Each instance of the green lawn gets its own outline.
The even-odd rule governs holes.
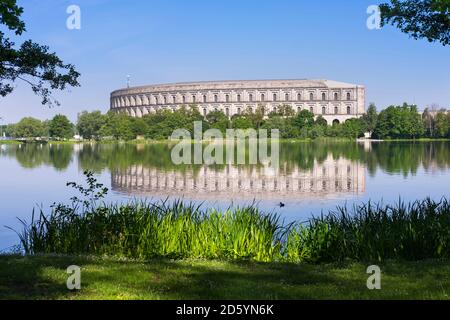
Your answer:
[[[268,264],[245,262],[234,262],[191,260],[176,261],[166,260],[154,260],[146,262],[80,257],[42,256],[33,257],[0,256],[0,299],[450,299],[450,261],[394,262],[380,264],[382,272],[382,290],[368,290],[366,286],[367,275],[365,271],[367,266],[359,263],[346,265]],[[83,288],[78,292],[69,292],[65,285],[67,277],[66,268],[70,265],[79,265],[82,269],[81,281]]]

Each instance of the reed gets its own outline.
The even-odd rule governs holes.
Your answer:
[[[427,199],[408,204],[401,202],[393,206],[369,203],[348,209],[343,207],[303,223],[285,224],[278,214],[267,214],[260,211],[254,206],[223,210],[205,209],[191,203],[162,201],[158,202],[136,201],[124,204],[101,204],[84,207],[82,211],[76,206],[71,207],[63,205],[54,206],[48,216],[41,209],[37,215],[34,211],[30,224],[22,220],[23,229],[19,234],[24,251],[28,254],[37,254],[106,255],[144,259],[159,257],[180,259],[185,258],[220,259],[235,260],[246,259],[264,262],[280,261],[287,262],[335,262],[349,259],[357,261],[379,261],[389,259],[419,260],[429,258],[450,258],[450,206],[447,198],[437,202]]]

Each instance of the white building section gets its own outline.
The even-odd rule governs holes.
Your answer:
[[[134,117],[140,117],[161,109],[177,110],[183,106],[195,105],[205,117],[211,111],[220,110],[229,117],[241,113],[249,108],[253,111],[262,106],[267,114],[275,110],[281,105],[290,105],[294,111],[309,110],[317,116],[322,115],[330,126],[334,122],[343,122],[349,119],[359,117],[365,113],[365,87],[360,85],[346,83],[328,80],[252,80],[248,81],[223,81],[201,82],[180,83],[144,86],[118,90],[111,93],[111,110],[118,112],[124,112]]]

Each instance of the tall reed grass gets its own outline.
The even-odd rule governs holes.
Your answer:
[[[295,223],[286,225],[277,214],[264,214],[254,206],[242,208],[231,208],[222,212],[177,201],[170,204],[164,201],[155,203],[136,201],[125,204],[102,204],[85,208],[81,213],[75,208],[60,205],[53,207],[51,214],[47,215],[41,210],[38,215],[33,214],[31,224],[23,221],[24,229],[19,234],[23,248],[27,254],[45,253],[110,255],[145,259],[159,257],[180,258],[231,259],[248,259],[265,262],[277,261],[294,262],[335,262],[349,259],[359,261],[378,261],[388,259],[418,260],[428,258],[450,258],[450,206],[447,198],[437,202],[428,199],[407,204],[401,202],[394,206],[368,203],[351,209],[341,208],[320,217],[310,219],[306,224]]]

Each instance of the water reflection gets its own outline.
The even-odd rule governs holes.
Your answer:
[[[75,160],[80,170],[92,170],[99,173],[105,171],[110,172],[112,189],[121,193],[151,196],[183,196],[195,199],[223,199],[252,198],[269,199],[338,197],[343,195],[364,193],[366,188],[366,175],[375,176],[378,170],[392,175],[415,176],[419,169],[427,172],[439,172],[448,170],[450,163],[450,142],[401,142],[366,143],[342,142],[336,143],[317,142],[313,143],[283,143],[280,147],[280,168],[277,173],[262,165],[244,166],[218,165],[214,166],[192,165],[177,166],[173,164],[170,158],[171,146],[165,143],[147,144],[38,144],[4,145],[0,146],[0,157],[14,158],[24,168],[34,168],[42,166],[50,166],[62,172],[70,167]]]
[[[286,166],[275,172],[272,168],[252,166],[236,166],[228,165],[223,168],[204,166],[197,172],[191,171],[180,172],[173,170],[168,171],[136,165],[131,166],[125,169],[116,169],[112,171],[112,189],[122,193],[159,196],[185,197],[191,199],[223,200],[232,199],[257,199],[266,200],[273,199],[282,200],[317,197],[324,198],[331,196],[336,198],[340,194],[357,194],[365,192],[365,166],[357,162],[342,158],[335,160],[330,154],[322,163],[316,162],[310,170],[303,170],[298,167],[286,171]]]

